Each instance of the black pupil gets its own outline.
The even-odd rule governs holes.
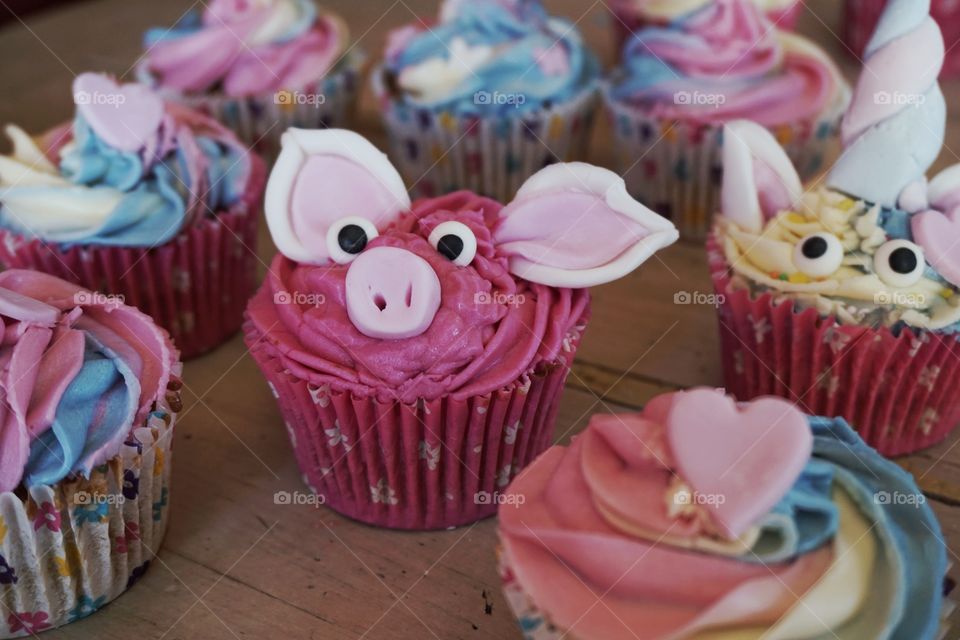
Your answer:
[[[338,235],[338,244],[343,251],[350,254],[356,254],[361,252],[366,246],[368,240],[367,235],[363,228],[354,224],[344,225]]]
[[[889,257],[889,265],[892,270],[899,274],[909,274],[914,272],[918,264],[917,254],[911,249],[905,247],[901,247],[894,250]]]
[[[816,259],[821,257],[827,253],[828,245],[826,239],[816,236],[805,240],[802,247],[802,252],[805,257],[809,259]]]
[[[437,247],[438,252],[451,260],[456,260],[462,252],[464,247],[464,242],[459,236],[452,234],[446,234],[439,241]]]

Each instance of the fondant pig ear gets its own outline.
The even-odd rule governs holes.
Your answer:
[[[498,252],[510,258],[510,272],[521,278],[550,286],[583,288],[608,282],[624,276],[644,262],[658,250],[676,242],[679,233],[671,223],[639,203],[628,194],[623,180],[611,171],[583,163],[568,163],[549,166],[528,179],[519,191],[515,200],[503,208],[493,234]]]
[[[322,264],[332,259],[327,235],[337,222],[349,217],[351,223],[366,221],[380,231],[402,212],[410,209],[410,198],[399,174],[384,154],[358,133],[339,129],[309,130],[290,128],[281,138],[282,149],[269,178],[265,196],[265,214],[273,239],[279,250],[290,259],[305,263]]]
[[[721,214],[745,230],[757,232],[761,231],[765,221],[783,210],[793,208],[799,201],[803,192],[800,178],[790,159],[770,131],[758,124],[747,120],[738,120],[725,125],[723,143],[723,176],[721,202]]]

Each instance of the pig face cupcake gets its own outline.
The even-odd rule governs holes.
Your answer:
[[[455,526],[492,514],[495,508],[483,496],[501,487],[549,444],[560,393],[589,314],[586,287],[620,278],[678,237],[671,224],[631,199],[616,174],[585,164],[557,164],[534,175],[508,206],[466,191],[411,203],[398,173],[370,143],[352,132],[289,130],[268,185],[266,209],[270,230],[281,253],[272,262],[266,281],[248,306],[247,343],[277,398],[306,482],[335,510],[362,521],[388,527],[422,529]]]
[[[437,25],[414,24],[391,32],[383,65],[374,72],[374,88],[378,95],[390,139],[392,155],[414,193],[428,197],[464,188],[503,201],[512,198],[526,179],[547,164],[584,158],[599,84],[599,64],[572,23],[548,15],[539,0],[445,0]]]
[[[938,28],[921,2],[892,2],[868,51],[866,68],[843,124],[844,152],[823,186],[803,195],[799,177],[772,136],[755,124],[740,121],[727,127],[722,214],[710,246],[713,281],[724,299],[720,319],[727,388],[742,399],[771,393],[795,400],[811,413],[845,417],[869,443],[888,455],[906,453],[941,441],[960,420],[959,396],[960,260],[954,244],[960,233],[955,222],[960,195],[960,167],[951,167],[927,183],[923,174],[940,152],[945,124],[945,101],[936,81],[944,51]]]
[[[608,113],[612,121],[617,166],[634,196],[674,220],[683,235],[697,240],[706,237],[719,201],[723,123],[740,118],[749,118],[773,130],[804,176],[811,177],[820,171],[850,94],[847,84],[827,54],[810,41],[774,27],[750,0],[718,0],[663,27],[651,27],[635,33],[624,47],[621,66],[610,76],[605,93]]]
[[[77,109],[75,120],[35,139],[13,125],[5,129],[13,144],[13,153],[0,157],[0,260],[6,268],[33,268],[112,295],[121,296],[151,316],[170,333],[188,358],[217,346],[240,328],[243,304],[253,290],[257,219],[265,178],[262,161],[247,151],[234,135],[213,120],[162,99],[143,84],[118,84],[109,76],[87,73],[78,76],[72,86]]]
[[[180,404],[177,354],[166,333],[147,316],[104,294],[94,293],[54,277],[32,271],[10,270],[0,273],[0,320],[4,329],[0,357],[4,364],[0,387],[0,583],[0,638],[24,637],[86,617],[125,591],[142,575],[159,548],[167,525],[172,430]]]
[[[527,638],[592,640],[728,638],[851,638],[932,640],[938,637],[947,553],[939,524],[911,476],[867,446],[841,419],[809,418],[783,399],[765,398],[739,405],[719,390],[697,389],[654,398],[642,413],[597,416],[569,447],[551,447],[511,484],[500,508],[501,567],[508,602],[518,617]]]
[[[268,158],[276,155],[281,133],[289,127],[333,127],[350,125],[355,112],[363,55],[351,45],[346,23],[331,14],[318,12],[313,0],[211,0],[200,10],[189,11],[173,28],[153,28],[145,36],[146,50],[138,66],[141,80],[159,88],[166,96],[214,116]]]

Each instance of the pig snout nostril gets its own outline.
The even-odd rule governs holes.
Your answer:
[[[413,292],[413,288],[412,284],[408,284],[405,297],[405,303],[408,308],[412,305]]]
[[[378,293],[374,296],[373,301],[375,305],[381,312],[385,310],[387,306],[386,299],[382,293]]]

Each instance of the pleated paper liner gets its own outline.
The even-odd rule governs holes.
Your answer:
[[[887,328],[839,325],[834,318],[820,316],[815,309],[796,310],[790,301],[776,302],[769,293],[755,298],[746,290],[732,285],[731,272],[716,236],[711,236],[707,246],[709,263],[715,290],[719,297],[719,323],[726,390],[744,401],[763,395],[779,396],[796,403],[806,414],[845,418],[870,445],[887,457],[911,453],[943,441],[960,421],[960,340],[954,336],[927,331],[917,332],[906,329],[896,335]]]
[[[510,201],[527,178],[552,163],[585,159],[598,99],[596,89],[591,86],[565,103],[531,113],[494,117],[459,116],[450,112],[439,112],[400,103],[387,95],[383,86],[381,69],[373,71],[373,86],[380,103],[389,141],[390,156],[415,197],[432,197],[464,189],[504,202]],[[497,100],[497,92],[478,92],[478,100]]]
[[[153,249],[100,246],[75,246],[68,249],[37,239],[29,239],[0,227],[0,263],[6,268],[32,269],[53,275],[103,294],[122,297],[126,304],[137,307],[169,332],[184,360],[195,357],[216,348],[240,329],[245,306],[255,287],[257,228],[262,206],[261,199],[267,171],[259,157],[252,155],[253,169],[244,198],[228,211],[220,212],[183,231],[167,243]]]
[[[663,119],[651,116],[633,106],[614,100],[607,85],[604,92],[607,116],[610,120],[614,150],[614,169],[624,177],[631,194],[653,210],[672,220],[683,238],[691,240],[704,240],[711,229],[714,211],[718,211],[722,176],[722,124],[703,124]],[[793,162],[803,180],[811,179],[820,173],[835,141],[841,118],[850,97],[845,94],[829,110],[813,121],[804,121],[771,128]]]
[[[245,323],[245,335],[250,351],[275,395],[305,482],[327,505],[345,516],[376,526],[399,529],[428,530],[458,527],[496,514],[498,497],[512,479],[551,444],[560,397],[584,326],[580,323],[564,342],[565,347],[561,360],[541,366],[501,390],[461,400],[450,396],[409,404],[364,397],[315,386],[284,368],[274,349],[251,322]]]
[[[234,97],[223,94],[184,94],[158,87],[165,99],[178,102],[212,117],[231,130],[245,143],[271,163],[279,153],[281,135],[290,127],[309,129],[336,128],[351,128],[356,119],[358,97],[362,79],[365,56],[357,50],[349,54],[332,73],[317,81],[299,89],[284,90],[246,97]],[[152,85],[157,84],[143,65],[137,70],[140,81]]]
[[[87,617],[126,591],[143,575],[161,545],[168,523],[172,436],[180,397],[172,390],[158,402],[144,426],[133,430],[119,455],[93,470],[89,479],[81,477],[65,480],[52,486],[33,487],[28,493],[0,493],[0,639],[28,636]]]

